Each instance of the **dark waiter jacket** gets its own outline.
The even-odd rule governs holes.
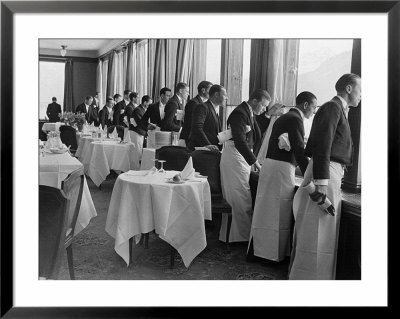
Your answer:
[[[194,147],[199,147],[209,145],[215,145],[221,148],[221,145],[218,145],[219,141],[217,136],[221,129],[220,123],[216,112],[214,107],[209,100],[202,104],[198,104],[195,108],[193,112],[192,119],[192,126],[188,144],[188,149],[194,150]]]
[[[180,130],[181,126],[181,121],[176,120],[176,116],[177,110],[183,110],[183,107],[179,100],[178,96],[174,94],[174,96],[170,98],[165,107],[164,112],[165,113],[164,118],[161,122],[161,131],[173,131],[177,132]]]
[[[61,113],[61,105],[55,102],[50,103],[52,104],[48,104],[47,110],[46,113],[49,119],[49,122],[59,122],[60,120],[59,114]]]
[[[143,116],[141,120],[140,125],[142,128],[147,128],[149,118],[151,123],[156,125],[161,128],[161,119],[159,107],[160,103],[159,101],[157,102],[149,105]]]
[[[279,117],[274,123],[269,141],[266,158],[270,158],[275,160],[287,162],[292,164],[295,166],[299,165],[304,177],[304,175],[309,161],[307,156],[304,153],[304,123],[300,113],[301,111],[293,107],[289,112]],[[290,152],[279,148],[279,136],[284,133],[288,133],[288,137],[290,144]]]
[[[192,118],[193,112],[196,106],[203,103],[202,98],[198,95],[192,99],[186,104],[185,109],[184,121],[182,130],[180,136],[180,138],[185,140],[187,144],[188,143],[192,125]]]
[[[227,123],[231,129],[232,135],[232,139],[236,148],[239,152],[244,158],[249,165],[253,165],[257,160],[257,159],[253,153],[252,150],[254,146],[261,138],[261,133],[257,123],[252,114],[249,105],[245,102],[243,102],[233,110],[228,118]],[[246,127],[250,125],[251,129],[247,134],[246,131]]]
[[[346,117],[341,100],[336,96],[332,100],[322,105],[314,116],[312,127],[305,151],[306,155],[313,158],[313,179],[329,179],[329,162],[334,161],[348,166],[352,165],[353,153],[353,145],[349,123]]]

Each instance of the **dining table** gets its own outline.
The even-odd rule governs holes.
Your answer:
[[[129,241],[133,236],[137,244],[140,240],[141,235],[155,230],[159,237],[175,248],[182,258],[184,265],[188,268],[194,258],[207,246],[204,220],[211,220],[211,198],[210,187],[206,177],[196,177],[190,180],[182,180],[176,183],[171,178],[180,172],[174,171],[167,171],[163,172],[152,170],[131,170],[118,176],[113,189],[108,211],[105,230],[111,236],[115,239],[114,249],[129,266]]]
[[[138,151],[133,143],[120,142],[119,139],[108,138],[99,138],[88,136],[81,136],[78,148],[75,155],[84,166],[85,175],[89,176],[96,186],[100,186],[110,173],[111,170],[123,172],[126,172],[130,170],[137,170],[140,168]]]
[[[39,157],[39,185],[43,185],[61,189],[61,183],[71,172],[83,166],[77,159],[73,157],[67,152],[61,154],[53,153],[44,150]],[[97,216],[97,214],[86,179],[84,177],[84,182],[82,198],[74,235],[76,235],[85,228],[87,227],[93,217]]]

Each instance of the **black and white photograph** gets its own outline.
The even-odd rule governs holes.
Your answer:
[[[1,1],[1,269],[1,313],[19,317],[40,316],[51,318],[178,317],[181,309],[191,317],[197,307],[225,317],[226,307],[248,312],[241,307],[387,307],[389,303],[388,233],[393,187],[398,177],[399,55],[399,2],[363,1],[209,1]]]
[[[39,278],[69,280],[312,280],[361,280],[361,170],[360,144],[361,110],[361,39],[39,39],[39,46]]]

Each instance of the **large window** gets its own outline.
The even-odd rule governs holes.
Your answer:
[[[207,42],[206,65],[206,80],[211,82],[214,84],[220,84],[221,66],[221,39],[208,39]]]
[[[304,40],[300,40],[299,57],[298,73],[297,94],[303,91],[309,91],[316,95],[318,101],[318,105],[322,105],[336,95],[335,84],[340,76],[351,71],[351,60],[353,39],[338,39],[330,40],[310,39]],[[312,123],[312,118],[309,120],[305,120],[305,134],[308,138]]]
[[[65,66],[64,62],[50,62],[40,61],[39,64],[40,87],[39,96],[39,118],[42,119],[47,118],[46,114],[47,106],[48,104],[52,103],[52,97],[57,97],[57,103],[63,106],[64,90],[64,82],[65,78],[64,74],[65,70]]]

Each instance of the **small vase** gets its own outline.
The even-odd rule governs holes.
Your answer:
[[[84,131],[83,130],[83,125],[81,124],[77,124],[78,130],[80,132]]]

